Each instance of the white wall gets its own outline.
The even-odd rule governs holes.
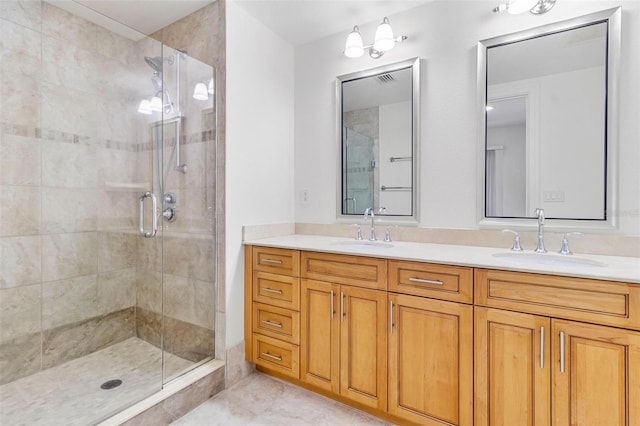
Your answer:
[[[637,141],[640,130],[640,81],[637,77],[640,73],[640,2],[574,1],[557,1],[555,8],[543,16],[494,14],[490,11],[496,5],[496,1],[439,1],[389,17],[395,31],[409,36],[408,40],[376,61],[366,56],[356,59],[348,59],[341,54],[348,28],[342,33],[296,48],[295,63],[295,192],[308,187],[312,202],[305,206],[296,201],[295,214],[297,222],[332,223],[336,221],[336,200],[338,153],[335,122],[335,76],[420,56],[423,60],[421,67],[421,133],[419,174],[421,227],[476,229],[476,157],[478,152],[477,129],[476,45],[480,40],[623,5],[622,30],[622,59],[620,80],[619,153],[619,212],[621,234],[640,235],[640,145]],[[372,39],[378,21],[366,24],[356,21],[366,42]]]
[[[226,341],[228,349],[243,340],[243,265],[242,226],[248,224],[290,223],[294,221],[294,182],[293,133],[294,97],[293,93],[294,53],[292,47],[248,14],[233,1],[227,1],[227,27],[226,196]]]

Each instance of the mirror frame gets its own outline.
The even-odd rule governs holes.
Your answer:
[[[336,196],[336,213],[337,221],[342,223],[346,222],[351,223],[355,221],[360,222],[361,215],[356,214],[346,215],[342,213],[342,188],[343,184],[342,145],[342,125],[343,121],[342,102],[342,83],[349,81],[365,78],[409,68],[412,68],[412,157],[412,215],[385,215],[375,216],[385,223],[397,223],[407,225],[419,223],[419,194],[418,187],[419,179],[420,104],[420,57],[410,59],[357,72],[336,76],[336,137],[338,149],[337,158],[337,170],[339,174],[337,181]]]
[[[559,232],[585,230],[591,232],[613,232],[617,227],[617,195],[618,177],[617,160],[618,138],[618,113],[621,28],[621,6],[566,20],[480,41],[477,47],[477,89],[478,142],[477,213],[479,227],[493,229],[515,228],[526,230],[534,229],[537,225],[536,218],[517,218],[485,217],[486,187],[486,126],[487,76],[486,61],[488,48],[539,37],[549,34],[578,28],[592,24],[607,22],[607,61],[606,124],[606,147],[605,162],[607,183],[605,189],[606,193],[605,220],[575,219],[547,219],[545,226]]]

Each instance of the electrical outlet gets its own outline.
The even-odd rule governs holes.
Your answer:
[[[307,189],[302,189],[301,192],[301,204],[306,205],[310,204],[310,191]]]

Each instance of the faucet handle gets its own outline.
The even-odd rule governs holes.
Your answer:
[[[387,225],[385,233],[384,242],[392,242],[392,240],[390,234],[390,227],[388,226]]]
[[[509,229],[505,229],[501,231],[504,232],[502,233],[507,232],[514,234],[514,238],[513,245],[511,249],[513,251],[523,251],[521,244],[519,233],[515,231]]]
[[[357,230],[355,240],[359,240],[357,241],[363,240],[361,229],[360,225],[358,224],[353,225],[357,227]]]
[[[570,232],[564,234],[561,247],[559,253],[565,255],[571,255],[573,254],[571,250],[570,251],[569,241],[568,239],[569,235],[575,235],[580,236],[584,235],[583,233],[579,232]]]

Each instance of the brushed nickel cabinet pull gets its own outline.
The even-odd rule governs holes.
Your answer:
[[[278,356],[272,355],[266,352],[263,352],[262,355],[269,358],[279,361],[282,361],[282,357],[280,356]]]
[[[267,288],[262,288],[263,291],[270,293],[279,294],[283,294],[283,292],[284,291],[275,289]]]
[[[331,290],[330,295],[331,299],[330,300],[330,317],[332,321],[334,318],[334,292],[335,291]]]
[[[545,332],[544,327],[540,327],[540,369],[544,368],[544,334]]]
[[[262,324],[263,323],[267,325],[279,328],[282,328],[282,324],[280,323],[274,322],[267,320],[262,320]]]
[[[560,332],[560,372],[563,373],[565,372],[565,337],[564,332]]]
[[[408,281],[413,282],[427,284],[439,285],[443,285],[443,282],[438,280],[431,280],[416,278],[412,277],[408,279]]]
[[[262,263],[278,264],[282,264],[282,262],[281,260],[271,259],[265,258],[267,259],[262,259],[261,262]]]
[[[341,322],[343,322],[344,318],[344,292],[341,292],[340,309]]]
[[[393,330],[393,325],[394,327],[393,320],[393,302],[394,301],[390,300],[390,307],[389,326],[389,333],[392,334]]]

